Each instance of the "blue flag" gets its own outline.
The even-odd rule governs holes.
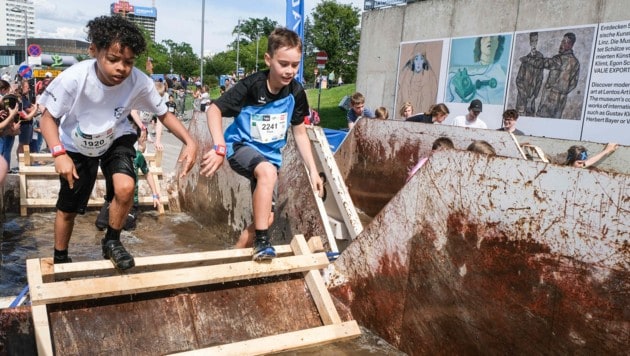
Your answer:
[[[286,27],[292,30],[298,34],[303,43],[302,48],[302,60],[299,65],[298,72],[295,78],[299,83],[303,84],[303,73],[304,51],[304,0],[286,0]]]

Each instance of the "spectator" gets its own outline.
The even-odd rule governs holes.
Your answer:
[[[353,127],[357,120],[363,117],[374,118],[374,114],[369,108],[365,106],[365,97],[359,92],[355,92],[350,99],[350,108],[347,113],[347,117],[348,127],[350,129]]]
[[[474,99],[470,104],[468,108],[469,114],[455,117],[452,125],[455,126],[475,128],[487,129],[486,123],[481,120],[479,116],[482,111],[482,103],[479,99]]]
[[[602,151],[595,155],[589,158],[586,148],[582,146],[575,145],[570,147],[567,152],[567,157],[565,165],[580,168],[587,168],[595,164],[605,157],[613,153],[618,148],[618,144],[614,143],[608,143]]]
[[[451,139],[444,137],[440,137],[434,141],[432,145],[432,149],[431,153],[441,150],[448,149],[454,149],[454,145]],[[426,162],[430,156],[427,156],[420,159],[416,165],[409,170],[406,181],[408,182],[411,178]]]
[[[401,119],[407,120],[408,118],[412,117],[415,110],[411,102],[404,102],[400,109],[400,110]]]
[[[475,140],[467,147],[467,151],[469,151],[487,155],[491,156],[495,156],[496,152],[494,148],[487,141],[481,140]]]
[[[378,107],[375,111],[375,118],[377,119],[386,120],[389,118],[389,114],[387,109],[386,108],[381,106],[382,107]]]
[[[430,107],[428,112],[421,114],[409,117],[404,121],[414,122],[418,122],[431,124],[436,123],[440,124],[446,119],[450,112],[447,106],[442,103],[438,103],[440,104],[435,104]]]
[[[507,109],[503,114],[503,127],[496,130],[501,131],[506,131],[511,133],[515,135],[524,135],[524,133],[516,128],[516,122],[519,116],[518,111],[511,109]]]

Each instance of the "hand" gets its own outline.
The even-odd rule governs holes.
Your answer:
[[[608,143],[605,148],[604,150],[609,153],[611,153],[615,151],[618,147],[618,144],[616,143]]]
[[[79,178],[76,168],[71,158],[67,154],[63,154],[56,157],[54,161],[55,163],[55,169],[58,174],[63,178],[68,181],[70,189],[73,189],[74,185],[74,180]]]
[[[323,198],[324,194],[324,184],[322,179],[317,171],[317,170],[313,171],[310,171],[311,184],[315,192],[317,192],[317,193],[320,198]]]
[[[198,147],[196,142],[192,141],[184,146],[184,149],[178,158],[178,162],[183,163],[184,167],[184,170],[180,176],[183,177],[191,170],[194,165],[196,161],[197,151]]]
[[[201,168],[200,174],[204,175],[205,177],[209,177],[213,175],[220,167],[223,163],[225,157],[221,155],[218,155],[214,149],[212,149],[202,157]]]
[[[161,142],[161,141],[156,139],[155,144],[154,142],[155,148],[158,151],[163,151],[163,146]]]

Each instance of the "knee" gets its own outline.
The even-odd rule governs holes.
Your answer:
[[[256,167],[255,174],[257,180],[257,184],[262,185],[269,185],[274,186],[277,180],[277,169],[273,164],[266,162],[260,164]]]
[[[132,199],[134,194],[135,186],[135,181],[131,177],[127,177],[130,179],[120,179],[114,181],[114,193],[117,199],[124,200]]]

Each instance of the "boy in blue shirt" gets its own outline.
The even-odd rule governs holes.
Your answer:
[[[226,156],[232,169],[250,180],[253,196],[253,223],[242,232],[235,247],[242,248],[253,246],[253,261],[270,260],[276,256],[275,251],[270,242],[268,229],[273,220],[273,204],[279,169],[282,163],[281,148],[285,146],[287,131],[291,126],[298,150],[309,171],[312,186],[321,195],[323,191],[323,184],[316,167],[311,150],[310,143],[303,120],[309,113],[309,107],[304,89],[294,78],[299,67],[302,51],[302,44],[298,34],[286,28],[278,28],[269,35],[267,52],[264,57],[269,70],[255,73],[238,82],[218,99],[212,103],[206,113],[209,128],[215,147],[203,156],[201,174],[211,176],[223,163]],[[222,116],[236,118],[223,134]]]
[[[365,106],[365,97],[360,92],[356,92],[351,96],[350,101],[350,108],[347,113],[348,128],[351,129],[359,118],[365,117],[370,118],[374,118],[375,116],[373,112],[369,108]]]

